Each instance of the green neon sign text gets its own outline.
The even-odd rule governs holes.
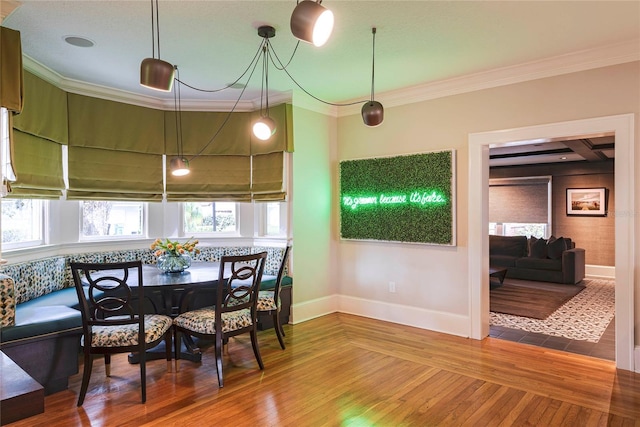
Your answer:
[[[345,207],[350,207],[353,211],[360,206],[383,205],[405,205],[410,204],[423,206],[427,205],[442,204],[447,202],[446,198],[441,194],[434,191],[430,192],[413,191],[407,194],[386,194],[382,193],[377,196],[349,196],[347,195],[342,197],[342,202]]]

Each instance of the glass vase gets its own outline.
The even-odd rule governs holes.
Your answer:
[[[157,262],[157,268],[164,273],[180,273],[191,266],[191,257],[187,254],[170,254],[166,253],[158,257]]]

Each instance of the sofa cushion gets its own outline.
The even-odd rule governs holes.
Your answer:
[[[558,238],[550,239],[547,243],[547,254],[548,258],[553,259],[561,259],[563,253],[567,248],[567,244],[563,236]]]
[[[527,240],[526,236],[505,236],[489,235],[489,244],[491,256],[498,255],[504,255],[512,257],[522,257],[527,255]]]
[[[490,266],[495,267],[515,267],[516,262],[519,258],[518,257],[503,255],[490,255]]]
[[[547,257],[547,241],[544,239],[539,239],[532,236],[529,240],[529,258],[546,259]]]
[[[562,271],[562,264],[561,260],[545,259],[536,258],[532,257],[524,257],[517,260],[515,265],[517,268],[532,269],[543,270],[558,271]]]

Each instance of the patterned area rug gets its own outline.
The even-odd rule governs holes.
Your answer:
[[[495,326],[500,326],[548,335],[563,337],[574,340],[582,340],[590,342],[598,342],[600,338],[615,315],[615,284],[614,280],[598,279],[584,279],[583,283],[586,287],[585,289],[560,307],[548,317],[542,320],[490,312],[490,325]]]

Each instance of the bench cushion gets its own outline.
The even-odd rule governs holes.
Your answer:
[[[26,302],[17,306],[16,311],[16,324],[12,327],[0,329],[0,342],[6,342],[61,332],[74,329],[82,330],[82,320],[80,311],[74,309],[63,305],[44,306],[30,305]]]

